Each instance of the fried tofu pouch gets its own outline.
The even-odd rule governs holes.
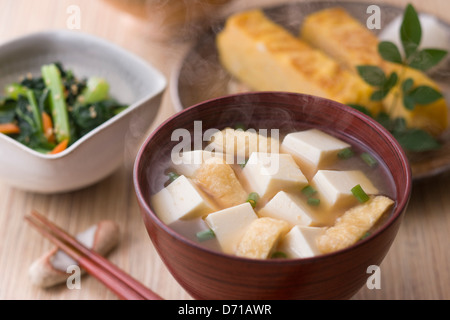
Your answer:
[[[290,229],[289,224],[285,221],[266,217],[262,217],[253,221],[248,227],[238,246],[236,254],[238,256],[257,259],[267,259],[275,249],[282,238],[287,234]]]
[[[251,130],[244,131],[239,129],[226,128],[216,133],[212,137],[212,141],[209,146],[210,148],[214,148],[214,151],[236,156],[240,158],[247,158],[254,152],[275,153],[279,153],[279,141],[273,138],[264,136]]]
[[[212,196],[220,207],[225,208],[235,206],[246,201],[248,195],[242,186],[230,165],[220,158],[208,158],[196,172],[194,178],[195,180],[205,192]]]
[[[366,105],[374,114],[379,111],[381,104],[370,100],[373,89],[357,76],[340,65],[321,51],[313,48],[265,16],[261,10],[250,10],[233,15],[227,19],[224,29],[217,35],[216,42],[220,61],[226,70],[238,80],[255,90],[271,90],[304,93],[323,97],[347,104],[357,104]]]
[[[316,12],[306,17],[300,29],[300,38],[312,46],[321,50],[357,75],[356,67],[360,65],[374,65],[383,69],[387,75],[394,71],[405,79],[410,78],[414,79],[415,86],[426,85],[441,91],[437,84],[421,71],[411,68],[402,69],[401,65],[385,61],[378,52],[379,41],[376,35],[342,8],[334,7]],[[395,117],[404,117],[408,126],[423,129],[435,136],[439,135],[448,127],[447,106],[444,98],[427,105],[419,105],[411,112],[404,107],[401,92],[398,85],[389,94],[384,102],[384,110],[391,113]],[[397,100],[395,95],[399,95]]]
[[[337,221],[335,225],[327,229],[324,234],[318,237],[316,241],[318,249],[323,253],[328,253],[343,249],[352,245],[358,241],[363,235],[373,227],[378,220],[394,203],[393,199],[383,196],[374,196],[368,201],[346,211]]]

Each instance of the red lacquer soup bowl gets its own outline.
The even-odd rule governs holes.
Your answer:
[[[157,251],[170,272],[183,288],[195,299],[349,299],[367,283],[375,267],[380,265],[395,238],[408,203],[411,191],[411,171],[407,158],[398,143],[385,129],[372,119],[354,109],[333,101],[309,95],[275,92],[258,92],[233,95],[206,101],[191,107],[173,116],[162,124],[146,139],[137,155],[133,175],[135,189],[146,229]],[[180,129],[191,134],[194,140],[209,128],[220,129],[242,123],[246,128],[262,129],[278,128],[284,132],[314,127],[320,129],[352,144],[368,150],[383,164],[395,197],[395,205],[391,213],[374,233],[346,249],[310,258],[296,259],[273,259],[261,260],[244,258],[221,253],[204,247],[197,242],[187,239],[163,223],[154,212],[150,204],[150,196],[159,191],[167,180],[165,170],[170,162],[172,149],[179,144],[179,140],[173,138],[172,134]]]

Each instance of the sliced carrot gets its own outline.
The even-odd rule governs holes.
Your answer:
[[[2,123],[4,124],[0,124],[0,132],[6,134],[16,134],[20,133],[20,127],[13,123]]]
[[[63,151],[67,148],[69,141],[68,139],[64,139],[58,144],[54,147],[54,149],[47,153],[50,154],[56,154]]]
[[[52,143],[55,142],[55,138],[54,134],[53,125],[52,119],[48,113],[44,112],[42,112],[43,132],[48,141]]]

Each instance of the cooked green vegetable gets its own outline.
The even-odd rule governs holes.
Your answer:
[[[53,118],[54,128],[56,139],[59,143],[60,142],[67,139],[70,141],[71,140],[70,131],[68,111],[65,100],[64,87],[62,81],[60,72],[58,68],[54,63],[50,65],[45,65],[41,67],[42,76],[47,87],[50,91],[50,104],[51,114]]]
[[[97,77],[92,77],[88,79],[88,80],[85,88],[81,94],[78,101],[84,104],[94,103],[108,99],[109,85],[105,79]]]
[[[120,104],[110,97],[109,91],[110,87],[106,80],[98,77],[91,77],[87,79],[77,79],[71,70],[66,70],[59,62],[41,66],[41,76],[33,76],[29,73],[21,82],[8,84],[4,89],[4,97],[0,97],[0,126],[4,128],[3,133],[8,135],[36,151],[44,153],[54,153],[64,150],[81,137],[122,111],[129,106]]]

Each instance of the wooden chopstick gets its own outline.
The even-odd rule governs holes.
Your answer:
[[[123,271],[99,254],[85,246],[65,231],[54,224],[38,212],[32,211],[30,216],[24,218],[29,222],[39,231],[73,259],[87,272],[98,279],[121,299],[126,300],[162,300],[161,297]]]

